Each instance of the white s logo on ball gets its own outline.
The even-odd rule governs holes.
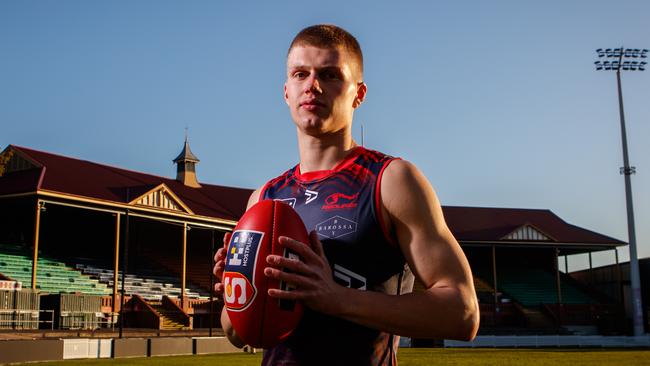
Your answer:
[[[237,299],[238,304],[242,305],[246,303],[246,281],[242,278],[234,278],[226,277],[224,285],[226,290],[225,293],[225,300],[227,303],[234,304]],[[237,286],[240,288],[240,296],[236,299],[235,296]]]

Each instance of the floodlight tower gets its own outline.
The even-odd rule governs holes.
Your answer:
[[[633,207],[631,184],[631,175],[636,173],[635,168],[629,165],[627,140],[624,115],[623,102],[621,83],[621,70],[628,71],[644,71],[647,62],[639,60],[639,58],[647,58],[648,49],[634,49],[621,47],[612,49],[596,49],[599,58],[604,58],[604,61],[595,61],[596,70],[616,71],[617,79],[621,131],[624,166],[620,168],[620,174],[624,175],[628,226],[628,234],[630,257],[630,269],[634,333],[635,336],[640,336],[644,333],[643,314],[636,240]]]

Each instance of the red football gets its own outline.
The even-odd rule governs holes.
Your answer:
[[[227,254],[223,278],[224,290],[224,300],[228,315],[237,334],[244,342],[254,347],[270,348],[286,338],[296,327],[302,316],[303,308],[300,302],[280,300],[268,296],[267,290],[271,288],[287,288],[285,283],[266,277],[262,271],[268,266],[266,258],[269,254],[295,256],[295,254],[286,252],[278,243],[279,236],[286,236],[304,243],[309,243],[308,233],[302,220],[292,207],[280,201],[264,200],[251,207],[241,218],[234,230],[227,248]]]

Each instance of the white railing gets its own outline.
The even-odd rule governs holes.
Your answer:
[[[5,329],[39,329],[41,324],[49,324],[50,329],[54,329],[54,310],[33,310],[21,309],[23,310],[15,309],[2,309],[0,312],[0,330]],[[41,320],[39,313],[50,313],[50,320]],[[31,319],[35,318],[37,320],[31,320],[25,319],[26,316]],[[31,325],[35,325],[35,327],[30,327]]]
[[[473,340],[469,342],[450,340],[444,340],[444,347],[499,348],[499,347],[516,348],[560,347],[650,347],[650,335],[636,337],[630,336],[609,336],[593,335],[585,336],[563,335],[499,336],[494,336],[486,335],[484,336],[478,336]]]

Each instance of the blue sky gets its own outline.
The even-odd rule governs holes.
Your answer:
[[[255,188],[297,162],[295,132],[282,96],[286,50],[294,33],[314,23],[335,23],[356,35],[364,50],[368,99],[355,115],[355,136],[360,140],[360,123],[364,123],[366,146],[408,159],[418,165],[435,187],[444,205],[539,208],[550,209],[570,223],[624,240],[627,236],[623,179],[618,172],[622,159],[615,73],[594,71],[595,48],[619,47],[650,48],[647,27],[650,11],[648,1],[440,1],[384,2],[372,1],[284,2],[153,1],[0,1],[0,147],[15,144],[169,177],[176,173],[171,161],[180,150],[187,125],[193,152],[202,160],[197,169],[200,182]],[[650,256],[650,146],[646,141],[650,133],[650,71],[624,73],[623,88],[631,164],[638,168],[632,179],[640,257]],[[586,256],[570,258],[570,269],[585,267]],[[594,255],[596,263],[611,263],[612,252]],[[619,252],[622,260],[627,259],[627,247]]]

